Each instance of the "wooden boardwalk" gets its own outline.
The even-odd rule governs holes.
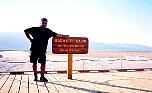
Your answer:
[[[152,93],[152,71],[129,72],[119,72],[111,71],[113,72],[99,73],[100,72],[96,73],[73,73],[73,79],[71,80],[67,79],[67,73],[63,74],[48,72],[46,75],[46,79],[47,77],[49,81],[46,83],[38,81],[32,81],[34,80],[33,73],[31,72],[27,72],[23,74],[13,75],[9,73],[0,73],[0,93]]]

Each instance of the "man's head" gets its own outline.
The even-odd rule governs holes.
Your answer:
[[[42,28],[46,28],[48,20],[46,18],[42,18],[41,21],[41,26]]]

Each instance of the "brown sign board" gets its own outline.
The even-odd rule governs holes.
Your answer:
[[[87,54],[88,52],[88,38],[84,37],[68,37],[64,38],[60,37],[53,37],[52,42],[52,53],[57,54]]]

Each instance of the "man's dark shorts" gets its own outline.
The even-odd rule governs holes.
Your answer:
[[[30,60],[31,63],[36,64],[38,63],[36,62],[43,64],[47,63],[46,62],[46,54],[43,52],[37,52],[31,51]]]

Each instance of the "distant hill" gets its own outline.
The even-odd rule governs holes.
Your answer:
[[[30,43],[29,43],[24,34],[24,31],[23,33],[19,32],[0,32],[0,50],[23,50],[28,49]]]
[[[118,43],[110,44],[102,43],[90,42],[90,45],[89,46],[91,50],[99,50],[114,51],[152,51],[152,47],[142,45],[136,44],[130,44]]]
[[[0,50],[28,50],[30,46],[30,42],[28,40],[25,36],[24,32],[0,32]],[[124,44],[120,43],[110,44],[103,43],[89,42],[89,50],[96,50],[111,51],[152,51],[152,47],[142,45],[134,44]],[[48,50],[51,49],[51,40],[49,41]]]

